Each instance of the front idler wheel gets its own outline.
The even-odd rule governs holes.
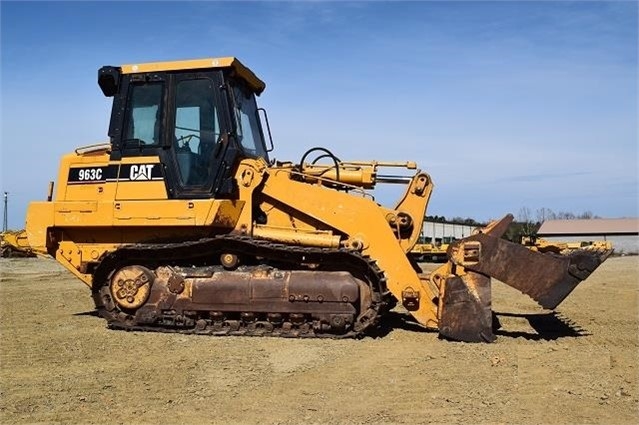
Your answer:
[[[142,266],[136,265],[130,265],[119,269],[112,277],[109,286],[111,297],[120,309],[131,311],[139,308],[148,300],[150,293],[154,277],[153,273],[148,269]]]

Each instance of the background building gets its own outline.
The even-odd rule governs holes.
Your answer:
[[[548,220],[543,223],[537,233],[539,237],[549,240],[574,241],[604,240],[612,242],[616,254],[639,254],[639,218],[625,218],[621,219],[582,219],[560,220]]]
[[[443,239],[449,239],[451,238],[460,239],[471,235],[476,226],[429,221],[425,221],[422,230],[422,235],[426,238],[442,239],[446,243],[450,241]]]

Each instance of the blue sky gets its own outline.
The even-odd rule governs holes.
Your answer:
[[[278,160],[298,160],[306,149],[317,145],[329,148],[341,159],[414,160],[432,176],[436,186],[428,214],[471,217],[482,221],[527,207],[579,213],[587,210],[604,217],[638,216],[637,27],[637,2],[204,2],[175,3],[171,2],[0,2],[2,123],[1,190],[10,192],[9,227],[22,228],[27,202],[45,197],[47,182],[57,178],[58,158],[76,147],[105,140],[111,106],[96,84],[97,68],[106,65],[217,56],[237,56],[268,84],[258,102],[268,110]],[[400,188],[386,185],[377,189],[377,200],[392,206]]]

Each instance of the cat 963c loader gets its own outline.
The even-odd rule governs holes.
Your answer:
[[[408,256],[419,236],[433,184],[430,177],[413,163],[343,161],[325,148],[310,148],[297,163],[272,161],[268,156],[272,147],[265,112],[257,107],[255,98],[265,89],[265,84],[234,57],[101,67],[97,81],[105,96],[113,97],[108,143],[80,148],[62,157],[55,190],[50,189],[48,201],[30,203],[25,224],[30,246],[47,252],[90,288],[97,310],[111,328],[218,335],[265,335],[303,337],[352,337],[372,332],[399,301],[422,326],[438,330],[443,337],[464,341],[493,341],[490,277],[501,280],[537,300],[544,308],[553,309],[602,262],[596,253],[578,251],[569,256],[546,255],[500,239],[512,217],[510,215],[449,246],[447,263],[426,276]],[[404,184],[405,190],[397,204],[389,208],[376,203],[369,192],[378,183]],[[408,177],[380,174],[385,166],[416,170]]]

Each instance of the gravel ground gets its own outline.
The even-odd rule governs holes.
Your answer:
[[[587,280],[581,284],[553,315],[520,293],[498,282],[493,287],[493,306],[503,325],[494,344],[450,343],[405,321],[401,312],[388,319],[394,327],[385,337],[356,340],[298,340],[271,338],[188,336],[171,334],[131,333],[107,330],[102,319],[94,316],[89,290],[50,259],[0,259],[0,419],[2,423],[126,424],[131,423],[295,424],[304,423],[376,424],[408,423],[639,424],[638,357],[638,323],[639,263],[637,257],[610,258]]]

